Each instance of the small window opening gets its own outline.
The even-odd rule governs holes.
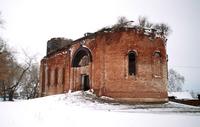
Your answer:
[[[49,67],[47,70],[48,75],[47,73],[47,78],[48,76],[47,80],[48,78],[47,82],[48,86],[50,86],[51,80],[51,69]]]
[[[64,86],[65,82],[65,68],[62,69],[62,75],[63,73],[62,78],[62,83]]]
[[[153,65],[154,63],[153,68],[153,73],[155,77],[160,77],[161,75],[161,56],[160,52],[155,52],[153,58]]]
[[[134,51],[130,51],[132,52],[129,52],[128,57],[128,63],[129,75],[136,75],[136,53]]]
[[[159,57],[160,59],[161,55],[160,52],[156,52],[153,54],[155,55],[153,56],[158,58]]]
[[[45,76],[46,78],[45,73],[45,69],[43,65],[42,74],[42,92],[45,92],[45,79],[46,81]]]
[[[55,86],[58,85],[58,68],[56,68],[55,71]]]

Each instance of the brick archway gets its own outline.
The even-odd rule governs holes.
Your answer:
[[[88,65],[90,61],[91,63],[92,61],[92,55],[89,49],[85,47],[81,47],[78,49],[77,50],[74,54],[74,55],[72,59],[72,67],[81,67],[81,65],[79,63],[81,62],[82,58],[86,57],[84,56],[88,57]]]

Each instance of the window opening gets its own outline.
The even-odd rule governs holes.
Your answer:
[[[129,75],[136,75],[136,53],[134,51],[130,51],[132,52],[129,52],[128,57],[128,65]]]

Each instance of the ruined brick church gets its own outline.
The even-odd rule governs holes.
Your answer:
[[[47,55],[41,60],[40,71],[40,90],[41,96],[44,96],[81,90],[85,91],[90,90],[94,92],[98,96],[106,96],[114,98],[121,101],[142,102],[164,102],[168,101],[167,90],[167,64],[166,45],[165,47],[166,40],[156,35],[154,29],[144,30],[133,27],[134,28],[107,29],[103,29],[94,33],[86,33],[83,37],[73,41],[62,38],[52,38],[47,43]]]

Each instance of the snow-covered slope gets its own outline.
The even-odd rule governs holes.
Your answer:
[[[200,123],[200,108],[196,107],[173,103],[172,102],[164,104],[146,105],[128,105],[116,103],[108,103],[107,101],[97,98],[92,94],[88,92],[82,92],[77,92],[51,96],[30,100],[25,101],[9,102],[0,102],[0,127],[84,127],[82,126],[91,127],[148,127],[188,127],[199,127]]]

